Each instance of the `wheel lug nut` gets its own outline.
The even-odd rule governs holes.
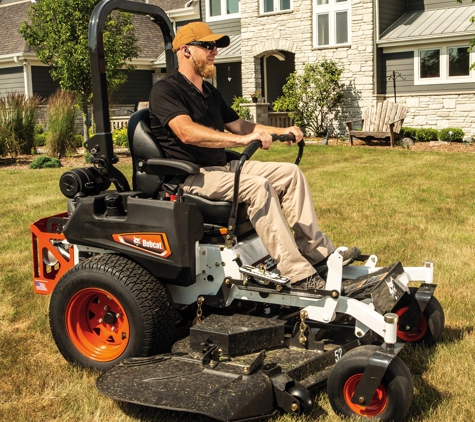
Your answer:
[[[106,312],[109,308],[106,304],[103,309],[104,309]]]
[[[112,326],[111,329],[111,331],[115,331],[115,326]]]
[[[116,313],[115,317],[116,315],[116,318],[120,318],[121,316],[121,314],[120,313]]]
[[[98,322],[101,323],[103,322],[103,319],[101,318],[99,318]]]

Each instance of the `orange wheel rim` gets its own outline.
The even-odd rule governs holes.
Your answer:
[[[364,406],[352,403],[351,400],[355,392],[357,386],[363,374],[355,374],[346,381],[343,391],[345,402],[355,414],[367,417],[372,417],[380,415],[383,412],[387,405],[388,399],[386,390],[380,383],[377,388],[372,400],[368,406]]]
[[[130,336],[130,325],[126,314],[120,302],[111,294],[103,290],[95,288],[88,288],[78,291],[70,300],[66,309],[65,319],[67,332],[75,348],[89,359],[100,362],[108,362],[118,358],[125,350],[128,344]]]
[[[427,321],[424,315],[421,315],[420,319],[416,324],[413,331],[411,332],[404,331],[400,329],[400,325],[398,323],[397,332],[397,337],[404,341],[409,342],[415,342],[421,340],[425,335],[427,331],[428,327]],[[404,313],[408,311],[408,307],[404,307],[396,311],[396,313],[399,317],[399,321]]]

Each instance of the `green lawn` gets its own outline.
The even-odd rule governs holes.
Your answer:
[[[441,342],[433,348],[406,347],[401,355],[413,373],[415,388],[414,400],[407,421],[475,421],[475,235],[475,176],[472,153],[413,152],[409,150],[309,145],[306,150],[301,166],[309,181],[321,228],[337,245],[358,246],[363,252],[379,255],[379,265],[387,265],[399,260],[406,266],[421,266],[425,260],[435,261],[436,295],[445,310],[446,328]],[[97,373],[68,365],[57,350],[50,333],[47,313],[49,297],[33,294],[32,276],[30,223],[39,218],[64,211],[66,201],[59,191],[58,180],[64,169],[22,170],[0,168],[0,219],[2,238],[0,245],[0,421],[13,421],[211,421],[207,418],[120,404],[100,395],[95,388]],[[269,152],[259,151],[254,158],[264,160],[293,161],[297,151],[277,144]],[[317,405],[308,420],[337,421],[324,394],[317,395]],[[290,421],[291,417],[283,416],[273,421]],[[125,172],[130,173],[128,166],[118,165]]]

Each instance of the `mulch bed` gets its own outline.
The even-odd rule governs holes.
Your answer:
[[[436,145],[426,142],[418,142],[409,148],[412,151],[458,152],[475,153],[475,145],[469,145],[465,143],[458,143]],[[20,169],[29,168],[29,165],[35,157],[31,155],[20,155],[14,158],[6,157],[0,157],[0,169]],[[71,156],[61,158],[62,167],[83,167],[88,165],[84,159],[83,153],[79,153]],[[390,148],[389,142],[374,142],[368,145],[363,141],[355,140],[354,147],[359,148]],[[121,151],[115,153],[118,155],[120,163],[131,163],[131,158],[128,152]],[[328,139],[328,145],[350,146],[349,141],[338,140],[334,139]],[[319,145],[323,142],[321,138],[306,138],[308,146],[315,145]],[[401,147],[395,147],[396,150]]]

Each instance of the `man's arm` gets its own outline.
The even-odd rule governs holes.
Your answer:
[[[225,128],[229,131],[236,134],[251,134],[256,132],[263,131],[269,133],[279,135],[292,133],[295,137],[295,142],[298,142],[303,139],[303,134],[299,127],[294,126],[283,128],[276,127],[263,125],[248,121],[241,118],[237,120],[230,123],[225,124]]]
[[[265,130],[256,130],[254,126],[258,126],[251,122],[247,122],[251,125],[243,124],[243,131],[234,131],[232,128],[242,126],[238,121],[246,122],[242,118],[225,126],[229,132],[220,132],[193,122],[191,118],[187,115],[179,115],[170,120],[168,124],[170,128],[181,141],[185,144],[211,148],[225,148],[241,146],[245,146],[254,140],[259,140],[263,143],[262,149],[269,149],[272,142],[271,133]]]

